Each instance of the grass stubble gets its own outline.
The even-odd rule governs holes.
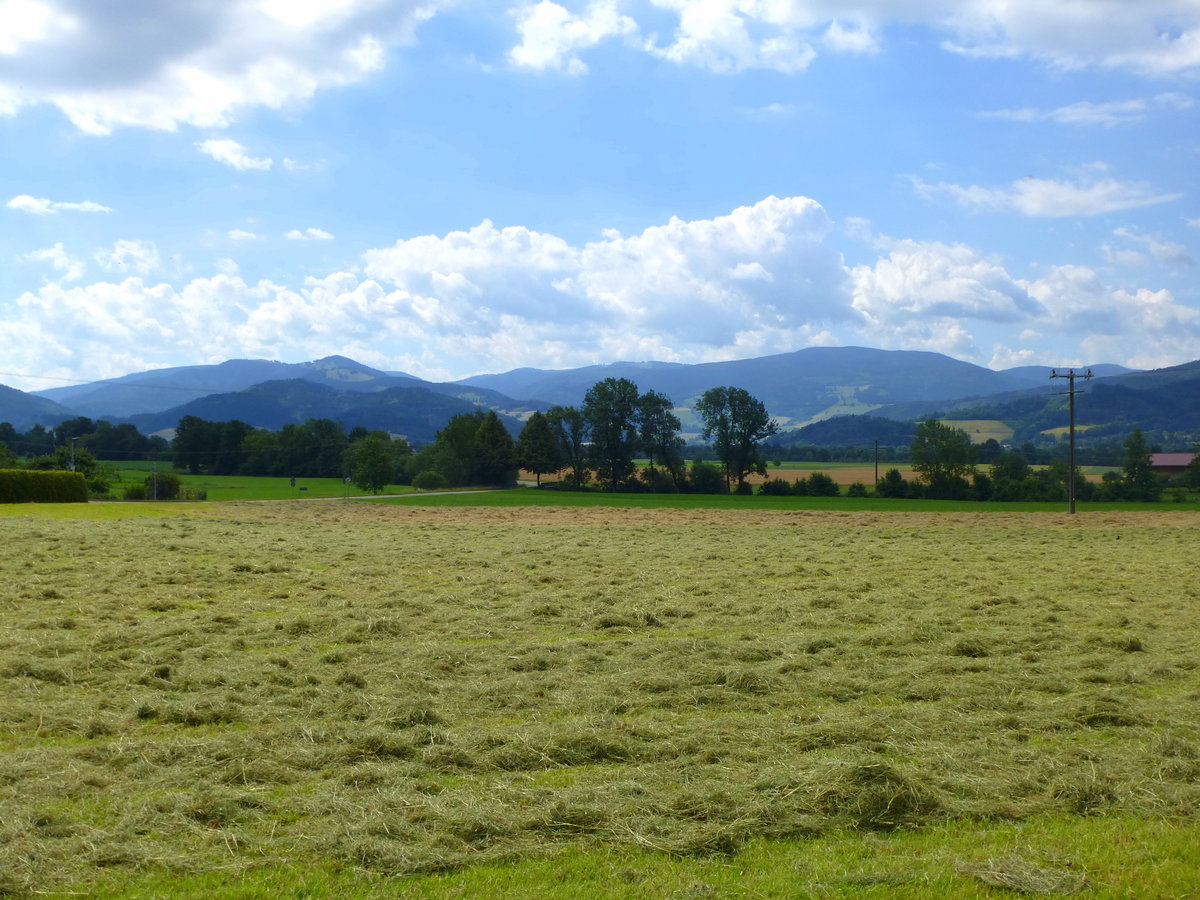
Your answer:
[[[1200,584],[1195,577],[1196,517],[1185,514],[951,515],[670,510],[412,509],[353,503],[206,506],[187,516],[101,520],[0,518],[0,892],[107,889],[161,874],[176,878],[249,874],[291,864],[360,872],[371,878],[453,872],[564,853],[618,851],[664,858],[727,859],[767,842],[910,833],[965,822],[1011,827],[1075,817],[1162,822],[1193,830],[1200,804]],[[1098,887],[1070,861],[1040,858],[1019,849],[992,857],[965,847],[946,866],[984,892],[1067,893]],[[916,878],[902,865],[899,873],[792,874],[795,891],[837,892]]]

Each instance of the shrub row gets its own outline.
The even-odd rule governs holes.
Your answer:
[[[0,469],[0,503],[47,502],[88,502],[88,488],[86,480],[81,473],[65,471],[45,470]]]

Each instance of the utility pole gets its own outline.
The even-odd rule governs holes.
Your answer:
[[[71,437],[70,442],[70,461],[69,465],[70,471],[74,472],[76,471],[75,448],[78,437]]]
[[[878,466],[879,468],[879,444],[878,440],[874,440],[874,483],[877,491],[879,484]]]
[[[1074,515],[1076,511],[1076,490],[1075,435],[1075,394],[1083,392],[1075,390],[1075,378],[1089,379],[1093,377],[1090,367],[1085,373],[1078,373],[1072,368],[1066,373],[1059,373],[1053,369],[1050,379],[1068,378],[1068,389],[1066,393],[1069,397],[1069,435],[1068,482],[1069,514]]]

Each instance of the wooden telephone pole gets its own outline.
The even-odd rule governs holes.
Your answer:
[[[1076,474],[1075,451],[1075,395],[1082,392],[1075,389],[1075,378],[1089,379],[1094,376],[1089,368],[1085,373],[1078,373],[1073,369],[1069,369],[1067,373],[1059,373],[1053,369],[1050,379],[1067,378],[1069,387],[1065,393],[1069,396],[1069,437],[1068,482],[1069,514],[1074,515],[1076,511]]]

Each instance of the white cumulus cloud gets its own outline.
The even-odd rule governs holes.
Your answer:
[[[559,69],[575,75],[586,73],[586,66],[578,56],[578,51],[591,47],[609,37],[632,34],[637,28],[633,20],[619,14],[617,0],[598,0],[589,4],[581,15],[574,15],[562,6],[549,0],[542,0],[517,12],[517,29],[522,42],[510,50],[509,59],[514,65],[536,69]]]
[[[1200,311],[1178,301],[1170,291],[1110,285],[1097,272],[1085,266],[1065,265],[1051,268],[1044,276],[1028,285],[1030,292],[1047,310],[1046,322],[1062,333],[1080,335],[1081,360],[1114,360],[1135,368],[1150,368],[1181,363],[1195,358],[1195,349],[1200,341]]]
[[[1132,70],[1149,75],[1163,75],[1200,68],[1200,7],[1191,0],[1158,0],[1144,3],[1115,0],[1075,3],[1034,0],[780,0],[653,0],[561,5],[545,1],[523,7],[518,19],[521,42],[510,57],[520,65],[580,72],[586,67],[578,54],[603,40],[620,36],[626,43],[673,62],[727,73],[758,67],[791,73],[804,70],[816,56],[818,47],[833,53],[871,53],[883,49],[887,26],[923,27],[939,37],[945,50],[963,55],[990,58],[1028,57],[1062,70],[1092,66]],[[603,6],[609,23],[619,21],[620,27],[596,27],[590,10]],[[669,30],[656,27],[665,17]]]
[[[209,139],[196,143],[197,149],[217,161],[230,166],[239,171],[255,170],[260,171],[267,171],[271,169],[274,161],[269,157],[263,158],[250,156],[243,145],[233,139]]]
[[[970,322],[1015,323],[1038,317],[1044,310],[1025,285],[1010,275],[999,261],[989,259],[966,245],[880,239],[880,243],[890,245],[890,252],[872,265],[859,265],[852,270],[854,285],[853,305],[864,320],[858,332],[878,346],[891,349],[924,349],[968,359],[979,359],[982,352],[970,330]]]
[[[1010,275],[1001,261],[985,257],[972,247],[931,242],[880,239],[892,249],[874,264],[853,267],[854,306],[865,318],[857,333],[872,345],[893,349],[925,349],[999,367],[1031,363],[1058,364],[1067,362],[1055,348],[1075,347],[1078,360],[1116,362],[1135,367],[1170,365],[1193,359],[1200,334],[1200,311],[1176,299],[1170,291],[1108,284],[1095,269],[1074,265],[1051,266],[1038,279],[1026,280]]]
[[[1130,228],[1122,227],[1114,230],[1114,236],[1130,243],[1140,246],[1148,257],[1157,262],[1169,265],[1192,266],[1195,262],[1184,245],[1152,235],[1144,234]]]
[[[159,251],[154,241],[138,240],[117,240],[111,250],[102,251],[96,254],[97,261],[107,270],[146,275],[161,267],[161,261]]]
[[[505,318],[527,322],[540,341],[580,342],[579,359],[603,357],[598,348],[606,343],[642,353],[650,346],[672,358],[717,358],[738,342],[781,348],[796,339],[796,330],[850,316],[848,285],[839,255],[822,243],[831,225],[823,209],[809,198],[769,198],[719,218],[691,221],[676,219],[627,237],[612,233],[579,247],[560,238],[519,227],[499,228],[487,221],[467,232],[417,238],[365,254],[367,275],[413,294],[416,313],[433,328],[468,328],[482,340],[492,338]]]
[[[172,130],[185,123],[205,128],[227,126],[238,113],[257,107],[277,109],[307,100],[322,89],[357,82],[383,66],[387,46],[412,41],[417,26],[436,12],[441,0],[224,0],[218,3],[99,3],[94,0],[0,0],[0,59],[0,112],[11,114],[26,106],[48,103],[59,108],[78,129],[98,135],[126,125]]]
[[[51,247],[23,254],[23,259],[34,262],[47,262],[62,274],[62,280],[68,282],[77,281],[85,274],[87,267],[83,260],[66,252],[62,242],[58,242]]]
[[[29,195],[18,195],[8,201],[7,207],[12,209],[37,215],[49,215],[64,211],[99,213],[113,212],[111,208],[92,201],[68,202],[52,201],[45,198],[36,198]]]

